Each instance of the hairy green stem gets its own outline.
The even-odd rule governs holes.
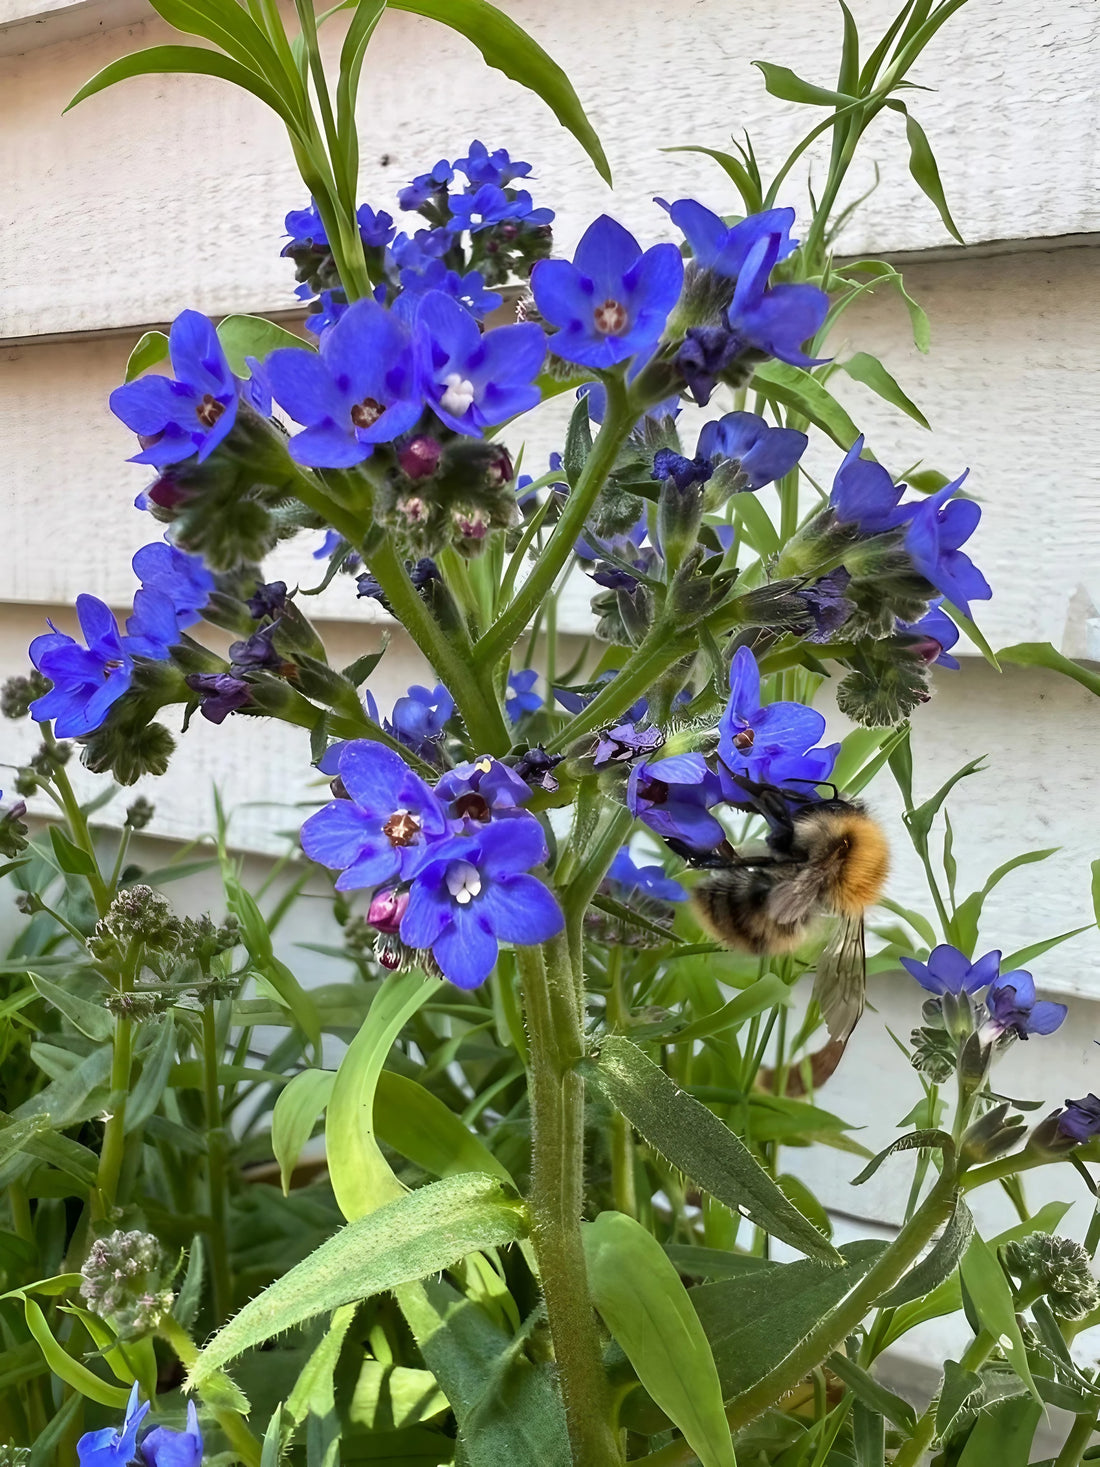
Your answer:
[[[232,1298],[232,1282],[229,1258],[228,1227],[228,1200],[226,1170],[227,1144],[223,1121],[218,1072],[218,1047],[216,1017],[212,1003],[205,1003],[202,1014],[204,1095],[207,1132],[207,1174],[210,1221],[209,1240],[215,1316],[220,1326],[229,1317]]]
[[[53,771],[52,780],[61,801],[74,843],[88,855],[94,868],[87,878],[99,917],[104,916],[111,902],[111,893],[100,872],[87,821],[73,790],[64,767],[59,765]],[[53,743],[52,736],[47,736],[47,742]],[[48,726],[40,725],[43,730]]]
[[[858,1325],[878,1298],[894,1285],[913,1264],[950,1215],[955,1204],[955,1181],[950,1169],[946,1167],[922,1205],[851,1293],[818,1323],[791,1353],[751,1388],[735,1399],[726,1412],[732,1430],[747,1424],[784,1397]]]
[[[133,1036],[133,1021],[126,1013],[117,1012],[115,1022],[110,1079],[110,1111],[105,1127],[95,1187],[90,1202],[92,1216],[108,1218],[115,1204],[125,1144],[125,1126],[126,1108],[131,1082]],[[141,944],[137,938],[131,940],[119,972],[118,993],[122,995],[131,993],[140,958]]]
[[[1073,1424],[1054,1463],[1054,1467],[1078,1467],[1096,1429],[1096,1412],[1088,1412],[1076,1416]]]
[[[588,1289],[580,1227],[583,1206],[584,1082],[576,1067],[583,1054],[583,1036],[575,980],[564,935],[540,947],[517,947],[529,1036],[529,1088],[533,1133],[533,1160],[529,1205],[533,1239],[565,1408],[574,1467],[611,1467],[622,1460],[610,1423],[610,1402],[596,1321]]]
[[[491,666],[510,650],[548,594],[565,564],[638,414],[637,406],[630,401],[622,380],[617,377],[607,377],[607,405],[604,420],[576,485],[569,496],[553,533],[535,565],[507,607],[476,645],[476,654],[479,661]]]

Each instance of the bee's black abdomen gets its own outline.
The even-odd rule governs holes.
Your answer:
[[[777,923],[768,911],[768,899],[774,888],[774,876],[768,868],[733,868],[717,872],[698,884],[692,892],[693,907],[702,926],[723,944],[758,954],[785,952],[798,946],[805,932],[805,923],[794,925]]]

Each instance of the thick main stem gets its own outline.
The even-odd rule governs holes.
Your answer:
[[[226,1135],[223,1122],[218,1071],[218,1051],[216,1017],[212,1003],[207,1003],[202,1010],[204,1092],[207,1129],[207,1170],[210,1229],[209,1237],[215,1314],[219,1323],[224,1323],[230,1312],[232,1287],[229,1257],[228,1226],[228,1197],[226,1181]]]
[[[622,1459],[610,1426],[610,1406],[595,1316],[589,1293],[580,1227],[583,1204],[584,1085],[576,1066],[583,1053],[583,1035],[567,941],[563,935],[539,948],[517,948],[529,1034],[529,1090],[533,1129],[533,1162],[529,1207],[532,1219],[532,1235],[543,1288],[575,1467],[612,1467]]]

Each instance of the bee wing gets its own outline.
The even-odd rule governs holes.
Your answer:
[[[813,994],[818,1003],[831,1038],[843,1044],[848,1040],[864,1010],[866,991],[866,961],[863,916],[849,916],[841,919],[818,961]]]
[[[795,926],[808,923],[820,913],[830,874],[824,867],[806,862],[785,863],[779,860],[776,866],[781,878],[776,881],[767,901],[768,915],[776,922],[786,926]]]

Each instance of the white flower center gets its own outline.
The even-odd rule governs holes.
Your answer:
[[[459,905],[467,905],[475,897],[479,895],[482,887],[481,878],[477,868],[467,862],[459,861],[449,866],[445,878],[447,889]]]
[[[463,416],[474,402],[476,394],[473,384],[456,372],[448,373],[445,382],[445,390],[440,401],[444,410],[457,417]]]

